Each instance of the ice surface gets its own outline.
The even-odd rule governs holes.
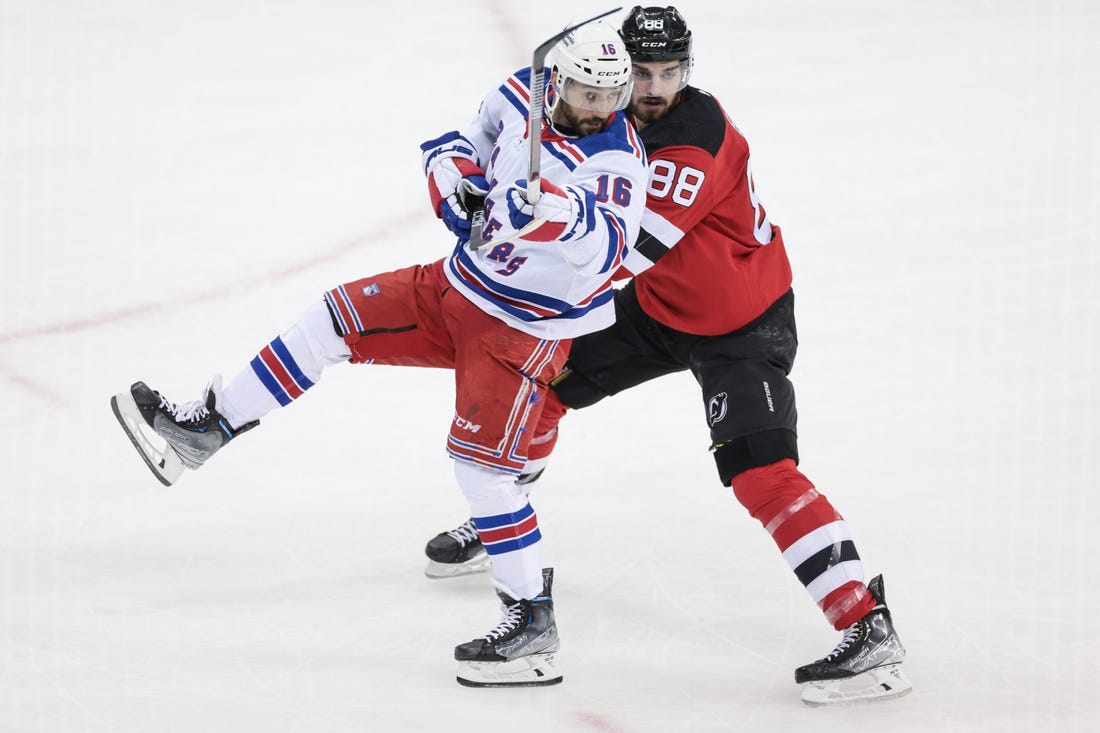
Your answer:
[[[1100,654],[1100,587],[1095,556],[1100,454],[1100,6],[1091,0],[685,2],[680,6],[697,35],[696,83],[716,93],[753,145],[756,186],[772,219],[783,227],[796,271],[801,349],[796,369],[803,468],[851,523],[869,573],[884,572],[915,692],[898,702],[844,709],[808,709],[799,702],[792,669],[829,651],[837,639],[760,528],[716,481],[698,390],[686,375],[655,382],[567,418],[558,452],[534,499],[556,574],[564,685],[543,690],[471,690],[455,685],[451,647],[495,625],[498,611],[484,577],[432,582],[421,576],[425,540],[464,518],[443,445],[452,410],[448,371],[339,366],[308,397],[167,490],[141,464],[109,412],[108,397],[142,378],[179,401],[196,398],[211,372],[232,373],[334,283],[444,255],[451,242],[428,211],[417,144],[469,121],[480,98],[556,28],[599,9],[578,0],[538,5],[259,0],[169,2],[0,0],[0,731],[26,733],[317,731],[604,731],[1090,731],[1100,716],[1092,675]]]

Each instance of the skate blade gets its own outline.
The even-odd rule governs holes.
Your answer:
[[[527,687],[548,686],[561,683],[564,677],[556,668],[554,660],[555,653],[524,656],[507,662],[481,662],[465,661],[459,662],[459,669],[456,679],[459,684],[469,687]]]
[[[423,574],[432,579],[442,579],[487,572],[491,569],[491,562],[489,556],[485,552],[463,563],[441,563],[429,559]]]
[[[183,472],[184,465],[176,453],[165,443],[163,450],[157,447],[150,438],[151,431],[141,414],[130,393],[123,393],[111,397],[111,405],[113,413],[134,447],[148,467],[163,485],[171,487]]]
[[[855,676],[838,680],[832,680],[806,683],[803,688],[801,699],[808,706],[847,705],[868,702],[884,701],[901,697],[912,691],[912,686],[898,663],[878,667]]]

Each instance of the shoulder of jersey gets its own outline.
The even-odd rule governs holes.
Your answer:
[[[519,113],[526,115],[529,107],[530,99],[530,86],[532,74],[532,67],[525,67],[516,71],[501,84],[498,90],[505,99],[514,106]]]
[[[707,92],[690,86],[685,89],[681,102],[661,120],[646,127],[640,134],[650,155],[664,147],[688,145],[700,148],[712,156],[716,156],[732,127],[718,101]]]

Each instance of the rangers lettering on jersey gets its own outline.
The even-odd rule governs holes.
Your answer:
[[[605,327],[614,321],[611,276],[621,265],[637,235],[645,205],[644,193],[648,176],[644,146],[622,112],[613,114],[602,132],[573,138],[543,123],[540,177],[559,187],[576,186],[595,193],[595,230],[563,241],[537,242],[518,237],[508,219],[507,190],[518,180],[527,177],[527,114],[531,68],[517,72],[483,101],[478,116],[461,137],[474,143],[477,162],[483,166],[491,188],[485,202],[485,222],[482,235],[489,243],[473,252],[460,242],[445,265],[448,281],[480,309],[528,334],[548,339],[570,338]]]

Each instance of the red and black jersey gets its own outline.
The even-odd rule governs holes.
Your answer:
[[[647,205],[634,257],[626,265],[634,273],[639,302],[649,316],[671,328],[700,336],[725,334],[751,322],[791,287],[792,274],[779,227],[772,225],[754,189],[748,144],[713,96],[690,86],[683,89],[681,99],[664,117],[646,126],[640,133],[649,156],[650,174]]]

